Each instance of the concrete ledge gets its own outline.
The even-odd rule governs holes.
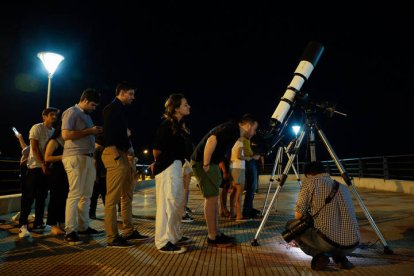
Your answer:
[[[398,180],[387,180],[375,178],[353,178],[353,183],[355,187],[366,188],[376,190],[388,191],[393,192],[400,192],[414,195],[414,181]],[[260,183],[270,183],[270,175],[260,175],[259,178]],[[296,175],[288,175],[287,181],[293,181],[297,180]],[[344,184],[343,178],[335,176],[332,178]],[[301,179],[303,179],[304,175],[300,175]]]
[[[13,212],[18,212],[20,209],[21,197],[21,193],[17,194],[6,195],[0,196],[0,214],[5,214]]]

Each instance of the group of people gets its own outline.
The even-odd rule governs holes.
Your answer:
[[[82,93],[79,103],[65,110],[62,115],[61,127],[53,127],[58,117],[59,110],[50,107],[42,112],[43,123],[34,125],[30,131],[30,152],[27,163],[27,175],[23,186],[19,237],[29,236],[28,221],[32,203],[36,200],[34,225],[31,231],[44,231],[47,226],[43,222],[45,199],[50,186],[50,199],[47,225],[52,225],[54,233],[65,235],[64,240],[70,244],[79,244],[83,235],[98,235],[104,232],[89,227],[90,203],[96,177],[96,165],[94,161],[96,135],[103,136],[100,152],[106,175],[100,175],[106,183],[104,218],[106,240],[109,247],[133,247],[133,241],[146,240],[150,237],[141,234],[132,224],[132,205],[135,171],[134,152],[130,139],[131,133],[125,108],[132,103],[135,97],[135,91],[132,85],[122,81],[117,86],[114,100],[103,109],[103,127],[94,125],[90,115],[99,103],[99,93],[93,89],[87,89]],[[250,143],[258,128],[258,121],[250,114],[245,114],[237,121],[229,121],[212,128],[195,146],[184,118],[190,114],[190,106],[184,94],[173,93],[166,99],[163,119],[155,134],[153,149],[154,162],[150,167],[155,178],[156,200],[155,245],[160,252],[172,254],[183,253],[191,239],[183,234],[181,223],[188,214],[187,205],[190,179],[194,176],[204,200],[204,216],[207,226],[207,245],[218,247],[228,247],[235,243],[236,239],[223,233],[219,227],[219,216],[232,217],[237,221],[243,221],[255,217],[258,212],[253,206],[254,194],[257,188],[257,161],[261,157],[252,150]],[[345,268],[351,267],[345,256],[355,248],[359,241],[359,232],[348,190],[341,186],[336,196],[327,207],[317,211],[333,184],[332,179],[314,165],[304,171],[307,177],[303,182],[296,207],[296,218],[307,212],[318,213],[313,233],[306,232],[296,240],[305,253],[314,256],[311,268],[320,269],[329,264],[329,256]],[[121,202],[122,236],[118,233],[117,216],[117,204]],[[228,189],[233,189],[228,211],[226,204]],[[241,197],[247,180],[244,205]],[[222,190],[219,208],[220,186]],[[346,234],[340,229],[347,229]]]
[[[132,85],[126,82],[122,82],[117,85],[114,100],[104,108],[103,114],[104,120],[104,127],[94,125],[90,115],[96,108],[100,101],[100,93],[90,87],[83,92],[78,103],[64,111],[58,123],[58,116],[59,110],[52,107],[46,108],[42,113],[43,122],[35,125],[31,128],[29,136],[30,142],[30,151],[27,161],[27,171],[22,182],[22,194],[19,224],[19,237],[30,237],[30,231],[41,233],[51,227],[51,233],[57,235],[64,235],[64,239],[68,244],[75,245],[83,242],[80,237],[101,235],[105,232],[90,228],[90,204],[96,178],[96,164],[94,156],[96,150],[95,137],[102,134],[103,142],[102,161],[106,170],[105,217],[105,230],[108,247],[122,247],[134,245],[130,241],[145,240],[150,237],[140,234],[134,227],[132,221],[132,199],[134,184],[133,176],[136,168],[130,157],[134,155],[133,148],[129,139],[131,132],[128,127],[127,117],[125,111],[125,106],[131,104],[134,99],[135,90]],[[122,236],[118,232],[116,206],[121,201],[122,219]],[[29,228],[28,219],[33,201],[35,201],[35,218],[33,227]],[[44,223],[45,200],[50,188],[47,223]]]

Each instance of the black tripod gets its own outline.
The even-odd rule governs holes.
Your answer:
[[[393,254],[393,251],[389,247],[366,207],[354,186],[351,179],[335,153],[332,147],[323,132],[318,126],[312,112],[307,114],[306,124],[301,128],[302,130],[296,142],[294,149],[287,162],[282,175],[278,181],[279,185],[276,190],[254,238],[251,244],[254,246],[259,246],[257,239],[268,218],[271,209],[275,201],[280,190],[286,181],[288,176],[289,171],[299,150],[305,135],[307,132],[309,134],[311,161],[316,161],[315,140],[315,131],[317,132],[328,152],[334,161],[343,179],[353,193],[369,222],[384,246],[384,254]],[[274,171],[272,176],[274,176]]]

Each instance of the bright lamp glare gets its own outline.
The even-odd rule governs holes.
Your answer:
[[[294,125],[296,126],[292,126],[292,128],[296,136],[298,134],[300,130],[300,126]]]
[[[50,75],[53,75],[58,66],[64,59],[64,58],[62,55],[54,53],[48,52],[39,52],[37,56],[42,62],[46,69]]]

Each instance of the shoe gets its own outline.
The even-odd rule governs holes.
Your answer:
[[[18,238],[31,237],[31,235],[26,225],[24,225],[20,227],[18,235],[20,237]]]
[[[219,235],[222,239],[226,239],[231,241],[234,242],[236,241],[236,238],[231,236],[225,235],[224,233],[220,233]]]
[[[187,249],[185,247],[181,247],[173,244],[170,242],[168,242],[165,246],[158,250],[161,251],[159,252],[170,254],[178,254],[186,252]]]
[[[257,215],[261,213],[261,211],[257,209],[253,208],[252,207],[251,212],[252,214],[256,214]]]
[[[90,227],[89,226],[86,230],[82,231],[78,231],[78,235],[81,236],[98,236],[104,233],[104,231],[100,230],[99,231]]]
[[[191,214],[192,214],[192,210],[190,208],[186,207],[185,208],[185,212]]]
[[[134,244],[128,241],[124,238],[120,236],[118,236],[111,242],[107,243],[107,247],[121,248],[125,248],[134,246]]]
[[[12,216],[11,220],[16,223],[19,223],[20,216],[20,212],[17,213],[13,216]]]
[[[90,219],[92,219],[96,220],[97,218],[95,213],[90,213],[89,216]]]
[[[314,256],[311,262],[311,266],[312,270],[321,270],[325,268],[330,262],[329,257],[326,256],[322,254],[317,254],[319,255]]]
[[[46,231],[50,231],[51,230],[51,226],[46,224],[41,224],[43,225],[37,225],[33,227],[32,232],[37,233],[42,233]]]
[[[222,248],[228,247],[233,245],[233,241],[235,240],[230,239],[231,237],[226,236],[223,234],[221,235],[217,235],[215,239],[213,240],[207,237],[207,243],[210,247],[211,246]]]
[[[60,235],[64,235],[65,233],[65,231],[64,231],[60,228],[57,226],[52,226],[51,229],[50,234],[55,236]]]
[[[193,241],[188,237],[182,236],[182,238],[174,245],[179,245],[191,243]]]
[[[149,238],[149,236],[142,235],[136,230],[134,230],[131,234],[127,236],[123,236],[122,238],[128,241],[129,240],[141,241],[148,240]]]
[[[78,234],[76,232],[72,232],[70,233],[66,235],[65,234],[64,240],[70,245],[77,245],[82,243],[84,242],[80,240]]]
[[[190,213],[187,213],[182,217],[181,222],[188,223],[190,223],[194,221],[194,219],[188,214]]]
[[[354,265],[348,260],[346,256],[335,256],[337,257],[332,257],[333,261],[342,269],[350,269],[354,268]]]

